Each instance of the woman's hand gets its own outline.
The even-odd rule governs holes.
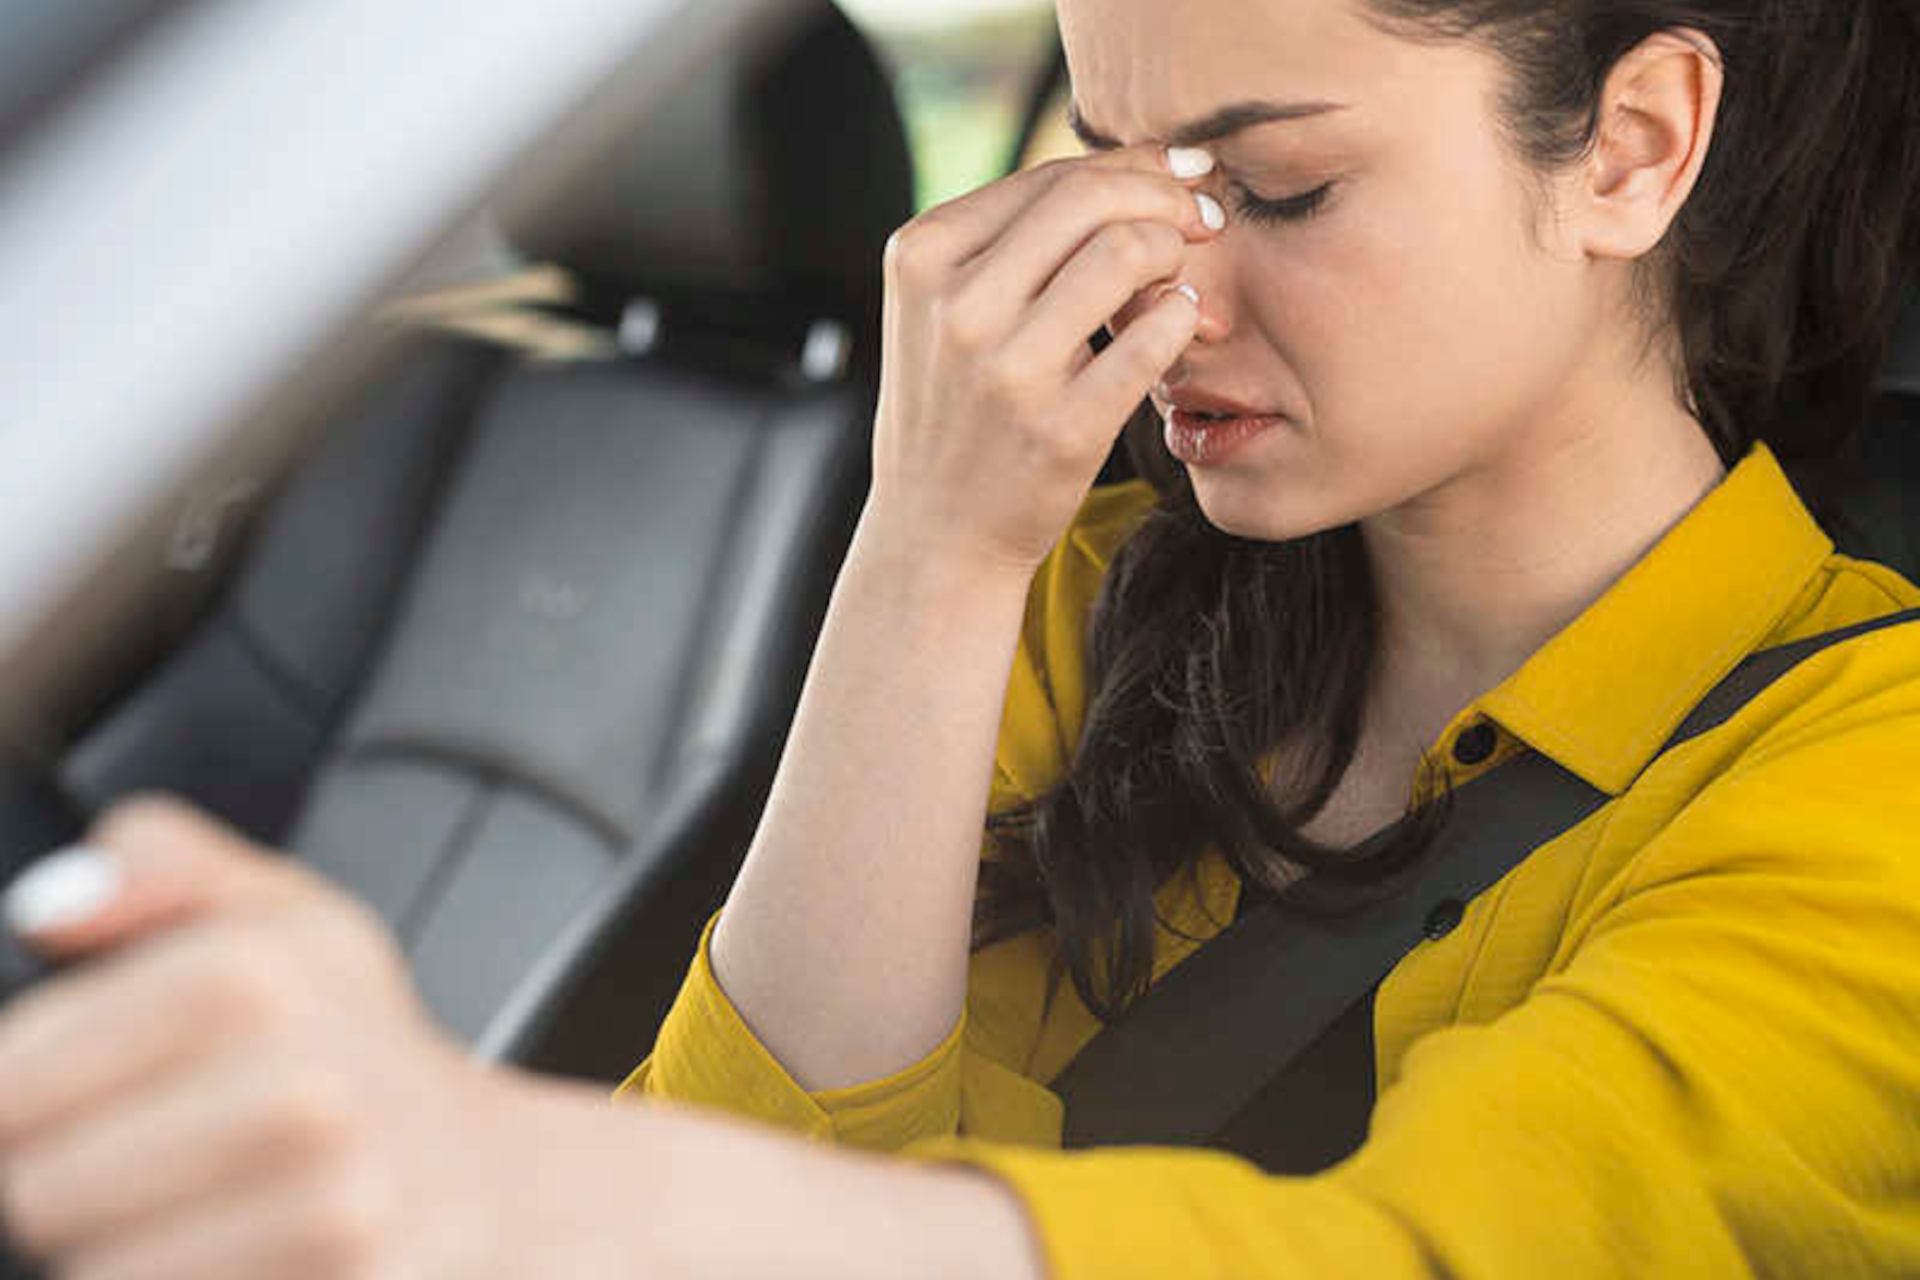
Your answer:
[[[874,484],[862,533],[877,532],[911,554],[958,557],[963,564],[1030,574],[1068,525],[1130,413],[1193,338],[1200,310],[1195,298],[1169,287],[1135,315],[1097,358],[1086,340],[1142,291],[1176,277],[1188,243],[1211,237],[1223,219],[1217,204],[1173,176],[1167,151],[1141,146],[1041,165],[926,211],[893,233],[885,254],[884,355],[874,449]]]
[[[404,963],[377,919],[288,860],[267,855],[179,804],[142,800],[117,809],[87,839],[103,856],[109,891],[99,908],[32,935],[37,950],[83,963],[20,997],[0,1021],[0,1222],[15,1245],[85,1280],[401,1275],[413,1277],[487,1276],[520,1160],[515,1117],[522,1104],[501,1073],[486,1073],[430,1024],[413,995]]]
[[[813,1144],[712,1113],[650,1105],[610,1106],[602,1089],[477,1065],[426,1020],[387,932],[348,897],[178,803],[146,799],[117,808],[86,840],[106,861],[80,864],[38,904],[67,909],[68,923],[28,930],[36,951],[82,962],[0,1012],[0,1226],[11,1243],[52,1264],[61,1280],[523,1280],[527,1277],[801,1280],[1039,1275],[1038,1247],[1012,1194],[971,1170],[904,1163]]]

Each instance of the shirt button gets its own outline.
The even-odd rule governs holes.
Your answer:
[[[1457,736],[1453,745],[1453,755],[1458,762],[1469,765],[1477,764],[1489,758],[1494,752],[1498,739],[1498,731],[1490,721],[1481,720],[1464,730]]]
[[[1431,910],[1423,926],[1423,932],[1429,940],[1438,940],[1443,938],[1455,929],[1464,917],[1464,904],[1458,900],[1449,898],[1441,901]]]

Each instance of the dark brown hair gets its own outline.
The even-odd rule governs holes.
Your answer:
[[[973,933],[976,948],[1037,927],[1054,929],[1057,965],[1096,1015],[1111,1020],[1149,984],[1158,888],[1216,846],[1243,879],[1279,892],[1302,870],[1316,885],[1390,886],[1392,874],[1425,852],[1449,815],[1450,790],[1407,818],[1367,857],[1302,836],[1351,764],[1378,652],[1377,600],[1357,523],[1274,544],[1237,538],[1212,527],[1154,431],[1129,430],[1129,449],[1161,498],[1114,559],[1088,622],[1088,711],[1066,777],[1041,797],[989,818],[996,855],[983,862]],[[1661,249],[1642,265],[1654,275],[1655,325],[1676,331],[1685,357],[1677,390],[1730,468],[1760,439],[1784,460],[1837,458],[1858,439],[1894,317],[1920,253],[1920,0],[1362,0],[1386,29],[1422,40],[1477,39],[1501,57],[1509,74],[1499,119],[1517,153],[1541,173],[1577,161],[1593,142],[1604,81],[1618,59],[1654,33],[1691,27],[1712,39],[1724,63],[1724,93],[1705,168]],[[1260,767],[1285,742],[1270,783]]]

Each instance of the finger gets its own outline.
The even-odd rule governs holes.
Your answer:
[[[1200,306],[1187,284],[1165,290],[1157,300],[1126,325],[1109,346],[1086,365],[1066,388],[1064,417],[1115,423],[1115,433],[1156,382],[1193,341],[1199,323]]]
[[[272,1017],[281,998],[272,966],[260,947],[242,947],[235,927],[208,927],[170,933],[127,953],[112,955],[26,993],[0,1019],[0,1149],[18,1145],[62,1126],[93,1107],[191,1063]],[[263,926],[284,931],[297,927],[272,919]]]
[[[959,293],[975,292],[996,302],[1007,316],[1030,306],[1079,252],[1110,225],[1149,221],[1163,224],[1179,234],[1181,245],[1209,240],[1224,226],[1224,212],[1211,196],[1187,190],[1164,176],[1086,168],[1062,178],[994,245],[963,266]]]
[[[0,1212],[12,1238],[39,1256],[59,1255],[82,1244],[139,1229],[198,1201],[224,1195],[275,1172],[321,1161],[343,1145],[344,1129],[328,1093],[316,1083],[301,1083],[284,1070],[275,1071],[257,1055],[233,1054],[216,1064],[174,1071],[115,1101],[115,1106],[58,1129],[11,1153],[0,1173]]]
[[[5,911],[8,925],[44,957],[68,959],[126,943],[189,919],[247,902],[277,900],[292,892],[287,864],[265,854],[236,833],[180,802],[157,798],[141,798],[116,805],[90,829],[81,845],[39,862],[6,892]]]
[[[299,1280],[401,1273],[401,1266],[385,1254],[397,1239],[396,1209],[371,1177],[352,1179],[329,1177],[293,1183],[274,1182],[212,1201],[59,1259],[61,1280]]]
[[[1195,178],[1175,178],[1167,150],[1154,144],[1140,145],[1050,161],[1013,174],[927,210],[901,229],[899,240],[914,242],[913,253],[931,271],[953,270],[994,244],[1040,197],[1073,174],[1080,171],[1129,172],[1176,182],[1191,182]],[[1206,155],[1190,149],[1186,155]]]
[[[1140,292],[1160,280],[1172,284],[1184,257],[1184,244],[1178,232],[1159,222],[1115,223],[1101,229],[1067,263],[1022,320],[1007,344],[1008,357],[1019,367],[1045,367],[1075,373],[1092,357],[1087,347],[1088,338]]]

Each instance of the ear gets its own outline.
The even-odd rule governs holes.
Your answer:
[[[1723,69],[1718,49],[1706,35],[1692,29],[1675,29],[1652,35],[1617,61],[1603,87],[1596,138],[1580,175],[1583,247],[1591,256],[1632,260],[1649,253],[1661,240],[1691,192],[1708,153],[1722,91]]]

